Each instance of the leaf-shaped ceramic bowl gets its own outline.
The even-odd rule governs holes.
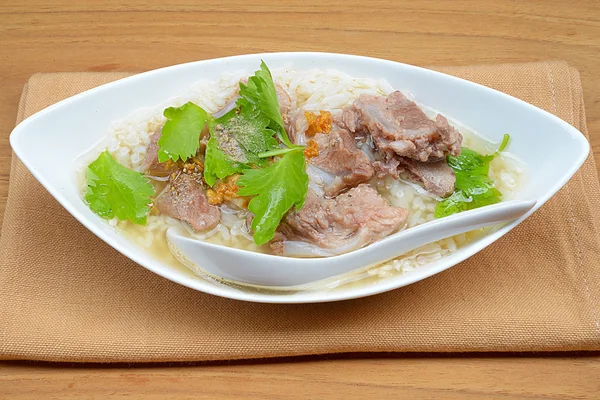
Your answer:
[[[55,104],[28,118],[16,127],[9,138],[15,153],[38,180],[70,213],[95,234],[118,251],[151,271],[180,284],[208,293],[241,300],[280,303],[322,302],[361,297],[399,288],[436,274],[475,254],[507,233],[541,206],[567,182],[583,163],[589,151],[589,143],[578,130],[555,116],[513,97],[480,85],[430,70],[390,61],[356,56],[322,53],[271,53],[231,57],[182,64],[140,74],[98,87]],[[226,285],[194,275],[190,271],[165,264],[119,234],[104,221],[88,209],[81,198],[74,170],[75,159],[105,136],[111,123],[124,117],[141,108],[154,106],[185,92],[200,79],[218,80],[224,71],[254,71],[262,58],[272,69],[285,66],[298,70],[334,68],[354,77],[385,78],[394,88],[410,91],[419,102],[434,108],[450,118],[484,134],[493,141],[499,141],[506,132],[511,134],[510,151],[526,164],[529,179],[519,196],[524,199],[535,199],[538,203],[529,213],[493,232],[469,243],[448,256],[404,274],[334,290],[319,286],[282,290],[256,290],[235,285]]]

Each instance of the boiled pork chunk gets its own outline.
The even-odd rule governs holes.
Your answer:
[[[321,184],[326,195],[330,197],[338,194],[342,191],[348,188],[354,187],[361,183],[369,181],[374,176],[374,169],[369,159],[362,151],[357,148],[355,140],[347,130],[334,127],[329,134],[319,133],[314,136],[319,152],[318,156],[309,159],[309,163],[323,172],[322,176],[328,176],[323,179]]]
[[[347,252],[359,248],[377,241],[400,229],[403,225],[408,215],[408,211],[402,208],[393,207],[372,187],[366,184],[362,184],[334,198],[328,199],[320,197],[313,191],[309,190],[304,205],[299,212],[295,210],[288,213],[280,225],[275,239],[271,246],[275,252],[283,253],[284,241],[298,241],[308,243],[323,249],[331,250],[335,253]]]
[[[400,178],[420,184],[425,190],[438,197],[442,198],[448,196],[454,191],[456,178],[454,172],[445,161],[422,163],[408,158],[395,156],[390,158],[386,162],[378,161],[374,162],[374,166],[378,176],[382,177],[389,174],[395,178]]]
[[[141,167],[144,172],[151,176],[164,177],[168,176],[178,168],[178,165],[170,160],[163,163],[159,162],[158,157],[158,152],[159,148],[158,143],[162,133],[162,126],[150,136],[150,140],[146,147],[146,154]]]
[[[196,230],[199,231],[215,228],[220,221],[221,213],[219,208],[209,204],[206,197],[202,181],[200,174],[188,174],[181,171],[172,175],[174,175],[164,190],[156,200],[156,206],[161,213],[186,223]]]
[[[421,162],[440,161],[447,155],[458,155],[461,149],[462,135],[453,127],[449,125],[445,117],[438,115],[435,120],[429,119],[423,111],[412,101],[407,99],[400,91],[392,92],[388,97],[363,94],[347,109],[339,119],[350,132],[366,132],[370,134],[377,149],[383,153],[390,152],[400,156],[410,158]]]

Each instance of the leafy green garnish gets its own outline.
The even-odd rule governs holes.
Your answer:
[[[207,145],[204,175],[205,180],[211,187],[215,183],[217,178],[221,179],[250,167],[263,167],[268,165],[266,158],[283,154],[300,147],[291,143],[285,131],[278,101],[276,89],[270,72],[265,63],[261,61],[261,69],[248,79],[248,84],[240,83],[240,96],[236,102],[236,108],[217,119],[209,120],[209,126],[211,138]],[[275,135],[288,147],[281,149]]]
[[[501,201],[501,193],[496,189],[492,187],[489,190],[483,191],[479,194],[472,194],[468,195],[464,190],[457,190],[449,197],[437,204],[434,214],[435,218],[439,218],[451,215],[457,213],[497,203]]]
[[[104,218],[110,219],[116,216],[121,220],[128,220],[137,224],[145,225],[147,216],[150,210],[149,206],[155,193],[154,188],[142,174],[129,169],[120,164],[105,150],[97,159],[88,166],[87,175],[87,190],[85,199],[92,211]]]
[[[264,61],[261,61],[260,70],[256,71],[254,76],[249,78],[247,85],[240,83],[240,98],[236,104],[241,108],[243,112],[248,109],[257,109],[271,121],[270,127],[275,131],[282,142],[288,147],[297,147],[291,142],[286,133],[277,96],[277,92],[270,71]]]
[[[259,158],[264,158],[277,156],[285,154],[289,152],[298,150],[301,147],[295,147],[293,148],[279,148],[265,152],[259,154]]]
[[[252,223],[255,244],[261,245],[271,240],[281,220],[287,211],[294,206],[301,209],[307,192],[308,180],[302,146],[293,145],[286,133],[275,86],[270,72],[265,63],[261,61],[261,67],[253,76],[249,78],[247,84],[240,83],[239,97],[235,109],[218,118],[209,120],[210,139],[207,144],[204,169],[204,179],[208,185],[213,186],[217,179],[223,179],[236,173],[243,173],[236,183],[240,188],[237,194],[241,196],[254,196],[247,206],[255,215]],[[282,155],[280,159],[269,165],[267,158]],[[276,137],[286,146],[281,146]]]
[[[223,179],[238,172],[240,172],[247,168],[247,165],[234,161],[223,152],[219,148],[217,140],[215,137],[211,137],[207,144],[205,158],[204,179],[207,184],[212,187],[215,183],[217,178],[219,179]]]
[[[180,159],[184,161],[190,157],[194,156],[199,147],[199,141],[200,135],[209,117],[205,110],[193,103],[189,102],[180,107],[169,107],[164,112],[164,116],[168,118],[163,127],[161,136],[158,142],[158,158],[159,162],[164,162],[170,159],[174,161]]]
[[[274,132],[267,128],[265,128],[265,122],[261,115],[253,119],[246,119],[241,116],[237,116],[229,121],[233,136],[247,152],[249,154],[255,155],[268,150],[278,147],[278,143],[273,136]]]
[[[434,214],[435,218],[440,218],[464,211],[473,209],[500,202],[502,198],[501,192],[496,189],[493,182],[488,176],[491,161],[505,149],[509,141],[509,135],[505,134],[501,144],[497,151],[490,155],[482,155],[468,148],[462,148],[460,156],[447,156],[447,163],[454,171],[456,177],[455,190],[453,194],[436,205]]]
[[[235,110],[218,119],[209,120],[210,138],[207,144],[204,174],[204,179],[208,185],[213,186],[217,178],[222,179],[235,173],[240,172],[250,166],[264,166],[268,163],[257,154],[279,147],[273,136],[274,132],[267,128],[268,120],[265,116],[258,114],[248,117],[238,114]]]
[[[250,201],[248,207],[255,215],[251,225],[254,232],[254,240],[257,245],[261,245],[271,240],[281,220],[287,211],[294,205],[299,209],[303,206],[308,188],[308,178],[305,168],[305,159],[301,148],[286,154],[272,165],[261,169],[247,169],[236,183],[241,187],[237,194],[241,196],[255,196]]]

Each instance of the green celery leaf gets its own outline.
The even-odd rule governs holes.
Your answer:
[[[207,145],[204,174],[205,182],[211,186],[215,184],[216,178],[222,179],[228,176],[241,171],[249,166],[266,166],[268,161],[258,156],[263,153],[280,147],[273,136],[274,132],[266,127],[270,120],[260,113],[253,118],[247,118],[234,110],[218,119],[209,121],[210,138]]]
[[[501,201],[501,194],[497,189],[493,188],[488,191],[473,195],[468,195],[462,190],[457,190],[449,197],[437,204],[434,213],[434,217],[437,218],[445,217],[460,212],[470,210],[497,203]]]
[[[482,155],[468,148],[462,148],[461,153],[457,156],[448,156],[447,159],[448,165],[456,171],[467,171],[471,172],[473,171],[479,174],[487,174],[489,171],[489,163],[494,159],[495,155]]]
[[[260,70],[256,71],[254,76],[249,78],[247,85],[240,83],[240,99],[238,99],[237,104],[241,109],[243,113],[259,111],[272,121],[270,128],[275,131],[282,142],[288,147],[297,147],[290,140],[285,129],[275,86],[272,76],[266,64],[262,60]]]
[[[250,119],[239,116],[233,118],[227,123],[230,129],[234,138],[248,153],[256,155],[273,149],[278,148],[278,144],[274,136],[275,132],[268,128],[268,119],[263,115],[260,114],[254,118]]]
[[[205,156],[204,175],[204,179],[207,184],[212,187],[215,183],[217,178],[221,179],[242,171],[248,166],[233,160],[219,149],[217,141],[215,137],[211,137],[207,144]]]
[[[258,105],[259,109],[270,119],[282,127],[284,126],[282,117],[280,113],[280,107],[278,101],[276,89],[270,72],[264,61],[261,61],[260,70],[256,71],[254,76],[250,77],[247,85],[241,84],[240,91],[240,96]]]
[[[478,194],[489,190],[494,187],[493,183],[486,174],[480,174],[468,171],[455,171],[456,180],[455,187],[461,190],[464,190],[468,195]]]
[[[441,218],[456,213],[481,207],[500,202],[503,194],[494,187],[494,183],[488,176],[491,161],[505,149],[509,140],[509,135],[505,134],[501,144],[496,152],[490,155],[482,155],[468,148],[462,148],[460,156],[447,156],[448,164],[454,171],[456,177],[455,190],[453,194],[436,205],[434,214],[435,218]]]
[[[470,198],[466,196],[462,190],[456,191],[450,196],[437,204],[434,213],[434,218],[440,218],[448,216],[457,213],[468,210],[468,205],[471,200]]]
[[[129,169],[117,163],[108,151],[104,151],[99,157],[88,166],[87,175],[87,189],[85,200],[92,211],[104,218],[110,219],[116,216],[121,220],[128,220],[137,224],[145,225],[147,216],[150,210],[150,204],[155,193],[154,188],[142,174]]]
[[[189,158],[195,155],[199,147],[199,139],[202,131],[206,123],[210,117],[205,110],[191,102],[189,102],[180,107],[169,107],[164,111],[164,115],[167,119],[158,142],[158,158],[159,162],[164,162],[170,159],[174,161],[180,159],[184,161]]]
[[[248,207],[255,215],[251,226],[254,231],[254,240],[257,245],[261,245],[271,240],[281,220],[288,210],[295,205],[299,209],[303,206],[308,188],[308,177],[305,170],[305,159],[301,149],[287,153],[272,165],[261,169],[247,169],[236,183],[242,188],[238,192],[238,196],[254,196],[249,203]]]

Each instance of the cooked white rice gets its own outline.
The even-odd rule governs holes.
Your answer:
[[[152,108],[139,110],[126,118],[112,124],[105,141],[85,158],[79,167],[84,182],[85,166],[106,148],[120,164],[139,171],[145,156],[145,150],[151,134],[165,122],[164,109],[171,106],[181,106],[190,100],[212,114],[223,107],[235,93],[241,78],[248,76],[249,72],[225,73],[218,82],[200,81],[187,92]],[[395,90],[383,79],[354,78],[335,70],[319,70],[299,71],[283,68],[272,71],[275,82],[279,83],[291,96],[293,109],[297,107],[300,116],[306,111],[326,110],[336,114],[363,93],[386,95]],[[381,278],[404,273],[444,257],[469,241],[469,235],[463,234],[427,245],[406,255],[360,272],[345,276],[326,283],[330,288],[375,277]],[[433,220],[437,200],[424,192],[419,186],[389,178],[373,182],[379,190],[394,206],[406,208],[410,211],[407,228]],[[109,224],[120,229],[130,238],[159,257],[156,251],[164,252],[167,248],[166,231],[171,226],[184,226],[178,220],[162,215],[149,215],[146,227],[112,219]],[[200,235],[196,235],[199,239],[250,250],[261,251],[253,242],[246,225],[244,216],[225,213],[221,223],[213,231]],[[489,175],[506,198],[511,198],[518,189],[523,178],[523,171],[519,162],[505,155],[492,161]],[[451,121],[460,130],[464,137],[463,145],[484,153],[495,151],[491,144]]]

